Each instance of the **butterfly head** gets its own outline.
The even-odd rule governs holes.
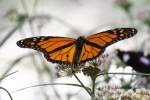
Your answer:
[[[78,40],[84,40],[84,38],[85,37],[81,36],[76,39]]]

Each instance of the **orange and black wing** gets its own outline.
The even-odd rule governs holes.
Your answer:
[[[48,61],[50,61],[54,63],[56,63],[63,64],[61,63],[68,64],[72,64],[73,62],[73,57],[75,53],[75,51],[76,45],[75,47],[74,43],[76,40],[77,39],[62,37],[57,37],[43,36],[39,36],[41,37],[36,37],[28,38],[18,41],[17,44],[19,47],[25,48],[29,48],[34,49],[38,51],[40,51],[45,54],[44,55]]]
[[[104,49],[99,46],[89,42],[87,42],[83,45],[82,49],[78,62],[80,64],[93,59],[97,57],[102,53],[103,53]]]
[[[97,57],[102,53],[103,53],[103,52],[107,46],[111,45],[111,44],[121,40],[129,38],[133,36],[137,33],[137,30],[133,28],[118,28],[110,30],[109,30],[102,32],[100,32],[96,34],[90,36],[86,38],[86,42],[82,49],[79,61],[79,63],[85,62],[93,59]]]

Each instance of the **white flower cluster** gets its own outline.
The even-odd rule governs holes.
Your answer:
[[[150,90],[148,89],[143,88],[137,89],[135,89],[135,91],[131,89],[129,90],[122,89],[118,86],[112,85],[106,85],[104,86],[98,87],[96,91],[96,99],[94,100],[150,100]]]
[[[60,65],[57,65],[56,70],[57,68],[57,76],[60,77],[69,76],[73,76],[73,73],[79,73],[84,66],[84,65],[81,64],[81,65],[75,67],[63,65],[64,64]]]

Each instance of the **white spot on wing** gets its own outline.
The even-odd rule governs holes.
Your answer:
[[[130,59],[130,58],[129,54],[124,54],[123,57],[123,61],[126,62]]]
[[[141,57],[140,60],[140,62],[144,63],[146,65],[150,65],[150,60],[144,57]]]

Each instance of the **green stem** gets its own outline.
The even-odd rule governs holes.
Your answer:
[[[2,76],[0,79],[0,83],[4,79],[13,74],[14,74],[19,71],[12,72],[12,73],[8,74],[7,73]],[[7,74],[7,75],[6,74]]]
[[[91,92],[87,89],[77,76],[74,72],[73,74],[77,80],[81,85],[87,92],[91,97]]]
[[[91,96],[91,100],[94,100],[95,96],[95,85],[96,77],[91,77],[92,83],[92,91]]]

